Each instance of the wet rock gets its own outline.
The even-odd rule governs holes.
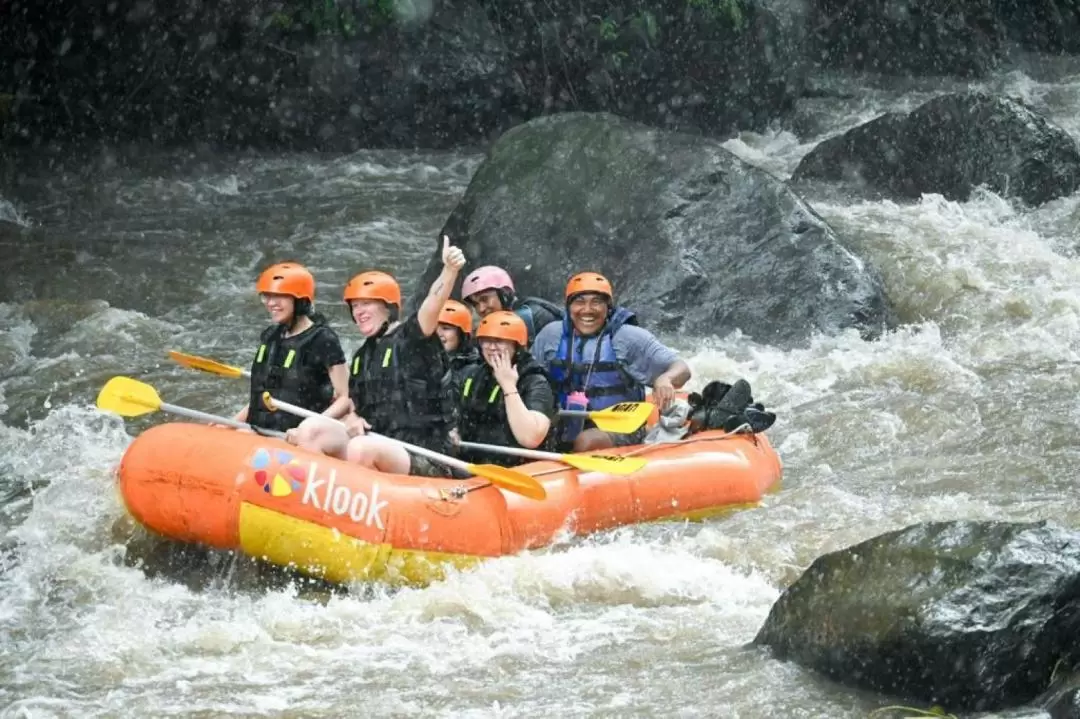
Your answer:
[[[816,57],[823,65],[894,74],[916,74],[972,76],[983,75],[998,66],[1007,34],[995,7],[995,0],[962,0],[944,3],[933,0],[813,0],[811,25],[815,30]]]
[[[604,111],[659,127],[721,135],[736,129],[758,129],[790,108],[805,86],[807,21],[806,3],[783,0],[672,0],[644,3],[633,0],[614,0],[584,4],[579,0],[547,0],[541,3],[481,0],[509,48],[515,68],[541,112]]]
[[[771,647],[776,655],[814,669],[845,685],[878,691],[921,705],[938,704],[953,712],[1005,709],[1029,703],[1047,688],[1057,667],[1073,665],[1080,656],[1080,645],[1075,641],[1080,624],[1080,533],[1047,523],[939,522],[913,525],[818,558],[776,602],[754,643]]]
[[[561,110],[602,110],[669,127],[722,135],[736,128],[759,128],[790,108],[804,86],[805,4],[776,0],[673,0],[642,4],[638,0],[515,2],[503,0],[414,0],[407,2],[209,0],[119,0],[107,3],[66,3],[62,12],[53,4],[14,0],[0,4],[0,65],[13,70],[0,80],[0,132],[16,141],[91,139],[184,142],[195,139],[225,145],[259,145],[345,151],[363,147],[446,147],[487,141],[512,125],[538,115]]]
[[[997,14],[1010,39],[1027,49],[1044,52],[1058,52],[1073,53],[1080,52],[1080,6],[1073,0],[1025,0],[1021,2],[1014,0],[995,0]]]
[[[14,141],[32,143],[47,139],[101,138],[114,141],[144,138],[159,142],[180,142],[197,139],[225,145],[265,145],[326,150],[352,150],[362,147],[442,147],[483,140],[513,123],[526,102],[502,41],[474,0],[443,0],[411,3],[413,14],[395,13],[387,3],[266,3],[255,0],[204,1],[123,0],[107,3],[74,3],[60,14],[53,5],[15,0],[0,5],[0,65],[11,68],[11,91],[4,131]]]
[[[984,185],[1002,196],[1017,197],[1034,206],[1073,193],[1080,184],[1080,148],[1072,137],[1019,101],[977,93],[944,95],[927,102],[909,114],[889,113],[818,145],[799,163],[792,180],[819,179],[850,182],[903,197],[916,198],[925,193],[939,193],[951,200],[966,200],[977,186]]]
[[[1054,679],[1051,685],[1035,703],[1039,707],[1049,714],[1050,719],[1080,719],[1080,672],[1067,667],[1056,666],[1054,672]]]
[[[605,114],[566,113],[533,120],[506,133],[492,148],[444,229],[465,251],[471,266],[496,263],[510,270],[521,292],[561,301],[568,277],[587,268],[605,273],[614,284],[619,301],[638,311],[643,325],[661,330],[724,334],[737,329],[761,341],[785,345],[799,343],[813,333],[858,327],[870,336],[894,321],[876,272],[844,246],[828,225],[780,180],[738,159],[716,142],[696,136],[662,131]],[[421,287],[426,288],[440,269],[436,257],[429,266]]]
[[[1080,7],[1072,0],[959,0],[944,3],[933,0],[811,0],[811,18],[813,58],[824,65],[895,74],[981,76],[998,67],[1007,56],[1012,42],[1029,51],[1074,53],[1080,51]]]

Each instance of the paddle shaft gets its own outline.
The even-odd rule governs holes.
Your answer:
[[[430,459],[467,473],[472,473],[468,463],[446,455],[396,439],[384,436],[367,430],[364,435],[382,438],[398,444],[411,453]],[[270,406],[302,417],[323,419],[336,423],[344,427],[344,422],[271,397]]]
[[[463,441],[458,444],[463,448],[502,454],[512,456],[542,460],[562,461],[565,457],[557,453],[521,448],[517,448],[481,443]]]
[[[162,402],[159,407],[163,411],[197,420],[230,426],[239,429],[250,429],[259,434],[280,438],[285,437],[284,433],[271,430],[258,429],[249,424],[236,420]]]

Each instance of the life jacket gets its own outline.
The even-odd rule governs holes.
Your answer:
[[[570,317],[564,317],[562,337],[555,356],[549,363],[549,371],[560,408],[567,408],[567,398],[570,393],[583,390],[588,398],[588,410],[601,410],[623,402],[640,402],[645,400],[645,387],[631,376],[617,360],[612,338],[623,325],[637,325],[636,315],[626,308],[616,307],[610,314],[604,327],[597,336],[583,339],[578,337],[574,344],[574,330]],[[577,357],[571,357],[571,346],[576,343]],[[584,350],[591,345],[593,349],[587,354]]]
[[[336,335],[319,314],[311,317],[315,324],[295,337],[284,338],[285,326],[278,324],[268,327],[260,334],[260,344],[250,370],[250,394],[247,421],[254,426],[270,430],[285,431],[299,425],[303,418],[282,411],[272,412],[265,407],[262,394],[268,390],[274,398],[320,413],[326,410],[333,401],[333,389],[326,367],[311,366],[305,361],[305,354],[313,341],[322,333],[329,332]]]
[[[553,303],[538,297],[525,297],[516,301],[513,310],[525,323],[528,333],[528,345],[531,346],[538,332],[549,323],[563,320],[565,316],[564,309]]]
[[[395,330],[368,338],[353,355],[350,364],[349,389],[355,412],[369,423],[374,432],[392,437],[431,438],[425,445],[430,449],[439,449],[446,445],[451,419],[444,397],[443,379],[448,367],[445,353],[439,347],[437,366],[432,366],[428,359],[408,352],[400,324]],[[430,341],[437,343],[438,339],[433,336]]]
[[[458,404],[459,418],[459,430],[462,440],[512,447],[521,447],[514,436],[507,417],[504,395],[489,366],[482,362],[470,365],[465,370]],[[548,374],[540,364],[534,360],[527,351],[518,352],[515,365],[519,376],[519,386],[522,379],[532,375],[541,375],[546,381],[550,381]],[[468,451],[463,455],[479,461],[510,466],[521,463],[521,459],[505,455]],[[553,434],[551,430],[537,450],[551,450]]]
[[[459,399],[466,375],[471,366],[483,361],[476,347],[470,343],[465,345],[463,349],[448,354],[448,369],[443,378],[443,395],[446,415],[452,418],[453,426],[458,426],[460,417],[459,404]]]

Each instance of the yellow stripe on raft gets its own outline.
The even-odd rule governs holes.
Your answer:
[[[445,579],[447,568],[467,569],[483,561],[484,557],[428,551],[397,549],[388,544],[371,544],[328,528],[242,501],[239,513],[239,541],[241,550],[250,556],[262,558],[280,566],[292,566],[310,575],[317,576],[336,583],[355,581],[376,580],[393,585],[421,586]]]

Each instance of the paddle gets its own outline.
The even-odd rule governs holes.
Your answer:
[[[468,463],[449,456],[408,443],[371,432],[366,432],[371,436],[386,439],[399,445],[409,452],[473,475],[483,477],[502,488],[533,499],[541,500],[546,498],[546,490],[535,478],[520,472],[496,465],[485,464],[479,465]],[[279,409],[298,416],[325,420],[344,426],[342,421],[273,398],[268,391],[262,394],[263,404],[272,412]]]
[[[600,430],[611,432],[629,434],[640,428],[648,419],[654,406],[647,402],[626,402],[601,410],[594,411],[578,410],[559,410],[560,416],[584,416],[592,420]],[[211,359],[170,350],[168,354],[172,360],[186,367],[209,373],[232,378],[250,377],[250,373],[246,370],[219,362]]]
[[[98,409],[118,414],[124,417],[135,417],[157,411],[163,411],[192,419],[226,425],[241,429],[250,429],[260,434],[280,438],[284,437],[284,433],[258,428],[231,418],[222,417],[162,402],[155,388],[148,384],[127,377],[120,376],[111,378],[100,390],[96,404]]]
[[[645,459],[615,455],[591,454],[566,454],[463,441],[459,445],[464,448],[540,460],[547,460],[560,462],[584,471],[597,472],[619,475],[628,475],[641,469],[648,463]]]
[[[631,434],[640,428],[648,419],[654,408],[653,404],[646,402],[624,402],[602,410],[591,411],[559,409],[559,416],[581,416],[589,418],[601,431],[623,434]]]
[[[227,365],[211,359],[170,350],[168,354],[171,359],[183,366],[201,371],[232,378],[250,377],[250,372],[237,367]]]

